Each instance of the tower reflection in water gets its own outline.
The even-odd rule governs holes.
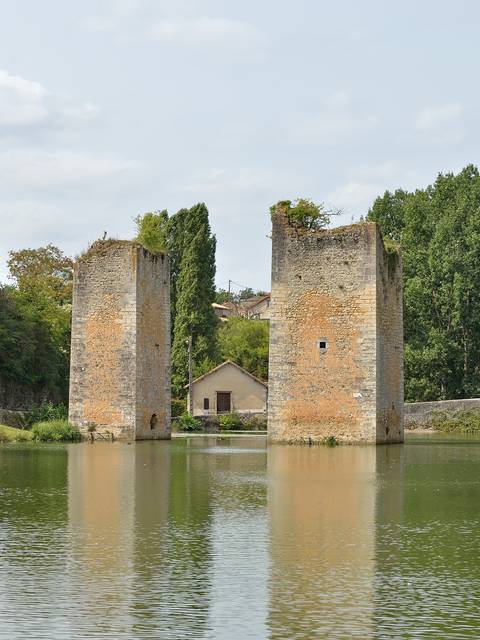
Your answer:
[[[129,446],[122,444],[78,445],[69,449],[69,513],[70,547],[68,571],[68,582],[75,594],[75,614],[72,618],[72,636],[81,631],[83,637],[194,637],[207,623],[210,601],[210,535],[211,526],[209,474],[202,456],[191,457],[185,443],[145,442]]]
[[[399,456],[402,447],[342,447],[331,449],[324,447],[294,447],[275,445],[268,449],[268,508],[270,533],[269,626],[270,638],[369,638],[374,636],[375,616],[376,528],[380,509],[388,508],[390,518],[402,508],[397,494],[385,500],[382,487],[378,485],[379,470],[389,465],[389,455]]]
[[[402,515],[401,447],[293,447],[274,445],[265,450],[263,440],[208,438],[149,443],[77,445],[68,448],[69,515],[65,589],[76,608],[68,618],[70,637],[197,638],[366,638],[375,637],[380,625],[378,595],[391,600],[392,594],[378,582],[379,527],[397,522]]]

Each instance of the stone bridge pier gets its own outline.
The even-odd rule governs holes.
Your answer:
[[[70,422],[79,427],[85,437],[91,432],[98,437],[134,440],[170,438],[170,280],[168,256],[152,254],[133,241],[96,241],[76,263],[74,275],[69,413]]]
[[[362,223],[329,230],[308,230],[290,222],[285,212],[278,209],[272,216],[272,279],[269,372],[268,433],[270,442],[316,442],[333,436],[339,441],[354,443],[383,443],[403,442],[403,336],[401,259],[398,252],[386,252],[379,228],[373,223]]]

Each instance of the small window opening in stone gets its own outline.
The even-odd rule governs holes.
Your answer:
[[[324,352],[326,351],[328,347],[328,343],[326,339],[324,338],[322,338],[317,341],[317,345],[318,349],[322,352]]]
[[[203,402],[203,406],[204,410],[209,410],[209,398],[204,398]]]
[[[150,427],[152,430],[155,429],[158,421],[156,414],[155,413],[151,416],[150,421]]]

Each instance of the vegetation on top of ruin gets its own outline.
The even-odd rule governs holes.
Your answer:
[[[167,248],[167,242],[168,214],[167,210],[163,210],[145,213],[133,219],[137,227],[137,232],[136,241],[153,254],[159,254],[165,252]]]
[[[400,254],[400,245],[389,237],[387,236],[388,237],[383,237],[383,242],[385,250],[389,257],[391,256],[394,257],[398,257]]]
[[[83,260],[88,257],[102,254],[105,250],[110,248],[114,246],[124,246],[128,245],[133,246],[142,246],[138,242],[130,240],[120,239],[109,237],[95,240],[87,249],[80,254],[76,256],[76,260],[79,261]]]
[[[326,228],[330,222],[332,216],[338,214],[338,211],[327,210],[322,202],[318,204],[309,199],[303,198],[299,198],[293,201],[289,200],[283,200],[278,202],[270,207],[270,212],[271,216],[280,213],[285,215],[291,225],[300,228],[311,230],[318,230]]]

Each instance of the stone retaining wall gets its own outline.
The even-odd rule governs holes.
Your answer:
[[[457,411],[467,409],[480,409],[480,398],[464,399],[440,401],[436,401],[413,403],[406,403],[404,406],[404,412],[405,428],[409,429],[413,429],[424,424],[427,420],[429,415],[433,412],[438,411]]]
[[[20,428],[24,428],[25,424],[25,415],[23,411],[16,411],[5,409],[0,409],[0,424],[13,427]]]

